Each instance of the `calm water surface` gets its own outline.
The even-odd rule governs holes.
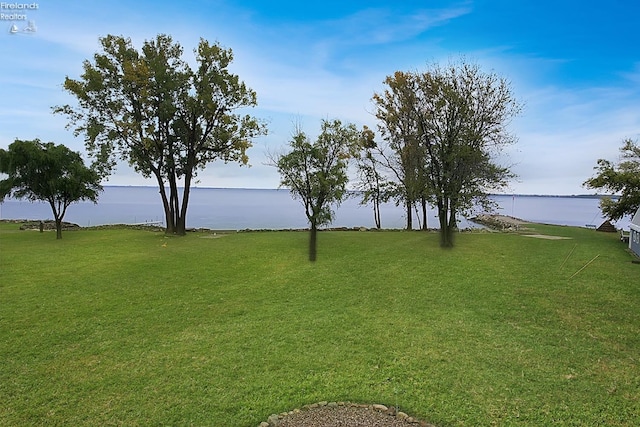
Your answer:
[[[187,226],[197,228],[226,229],[271,229],[304,228],[308,226],[302,205],[292,198],[288,190],[192,188],[187,217]],[[108,186],[100,196],[98,203],[83,202],[71,205],[68,209],[64,220],[84,226],[91,226],[107,224],[131,224],[149,222],[164,222],[164,216],[158,189],[151,187],[126,187]],[[595,198],[496,195],[491,197],[500,205],[497,213],[518,217],[529,221],[561,225],[585,226],[589,224],[598,225],[604,221],[598,206],[599,199]],[[371,206],[359,205],[359,196],[344,201],[336,211],[336,217],[331,227],[375,227]],[[49,204],[9,199],[0,204],[0,219],[53,219]],[[381,211],[382,227],[387,228],[404,228],[406,219],[404,209],[389,203],[383,205]],[[435,210],[429,209],[428,222],[429,228],[437,228],[438,224]],[[466,228],[475,225],[463,219],[459,227]],[[627,226],[629,221],[618,222],[619,227]],[[418,227],[414,216],[414,227]]]

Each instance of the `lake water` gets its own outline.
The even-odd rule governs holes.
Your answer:
[[[288,190],[192,188],[187,217],[187,227],[218,229],[283,229],[308,227],[303,208],[299,201],[292,198]],[[158,189],[151,187],[128,187],[106,186],[100,196],[98,203],[82,202],[70,206],[63,220],[85,226],[112,224],[132,224],[148,222],[164,222],[164,215]],[[492,197],[498,204],[500,208],[496,213],[517,217],[528,221],[561,225],[584,226],[588,224],[599,225],[605,220],[600,214],[599,198],[542,196],[497,195]],[[371,207],[360,205],[358,196],[344,201],[337,210],[332,227],[364,227],[371,228],[375,226]],[[45,203],[8,199],[0,205],[0,219],[52,219],[51,208]],[[381,207],[382,228],[404,228],[406,219],[403,208],[388,202]],[[438,228],[438,223],[435,210],[429,209],[428,228]],[[459,227],[466,228],[476,226],[463,219]],[[618,221],[617,227],[628,227],[628,220]],[[414,228],[418,227],[414,216]]]

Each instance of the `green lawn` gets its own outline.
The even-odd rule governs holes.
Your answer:
[[[321,232],[317,263],[307,262],[307,233],[294,232],[211,234],[193,233],[183,238],[168,238],[157,232],[121,229],[68,231],[59,242],[52,234],[18,230],[15,224],[0,224],[0,425],[169,425],[256,426],[270,415],[322,400],[388,404],[440,426],[513,425],[640,425],[640,267],[616,236],[573,227],[534,226],[535,232],[572,238],[565,240],[547,240],[500,233],[461,233],[453,250],[440,250],[436,233],[408,232]]]

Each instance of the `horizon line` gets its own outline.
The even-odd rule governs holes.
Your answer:
[[[538,197],[562,197],[585,198],[621,197],[617,194],[592,194],[588,193],[574,194],[556,194],[534,193],[487,193],[491,196],[505,196]],[[283,187],[279,188],[269,188],[247,187],[224,187],[202,186],[191,186],[190,189],[202,189],[225,190],[242,190],[289,191],[291,190]],[[133,184],[129,185],[119,184],[108,184],[102,186],[105,187],[133,188],[159,188],[154,185],[149,185]],[[363,190],[349,189],[348,192],[360,192]],[[184,189],[184,186],[179,186],[178,189]]]

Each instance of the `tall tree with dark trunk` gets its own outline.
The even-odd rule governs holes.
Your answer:
[[[348,160],[355,152],[360,136],[355,126],[351,124],[344,125],[338,120],[328,121],[324,120],[321,126],[321,133],[313,144],[301,129],[296,129],[292,139],[289,144],[291,149],[288,153],[280,155],[272,159],[273,165],[276,166],[281,176],[281,184],[289,188],[293,196],[301,200],[310,226],[309,255],[309,261],[315,261],[317,257],[317,235],[318,227],[328,224],[333,220],[334,214],[332,207],[340,204],[346,195],[347,175]]]
[[[496,164],[493,157],[505,146],[514,142],[516,138],[508,132],[506,127],[512,117],[520,112],[520,107],[514,97],[507,81],[494,73],[483,73],[477,65],[462,62],[442,68],[435,65],[430,71],[417,76],[419,91],[418,102],[414,111],[418,124],[420,143],[424,147],[428,186],[437,206],[442,247],[453,247],[454,232],[457,228],[457,215],[471,208],[474,204],[489,205],[488,192],[502,190],[514,176],[510,169]]]
[[[87,148],[95,163],[106,175],[112,171],[118,158],[127,161],[143,176],[156,178],[164,209],[167,234],[185,234],[186,217],[191,185],[198,172],[213,161],[236,162],[243,165],[248,163],[247,151],[253,138],[266,133],[265,126],[252,116],[234,113],[239,109],[256,106],[256,94],[227,69],[233,58],[232,50],[201,40],[195,52],[196,69],[192,69],[182,58],[183,48],[168,35],[158,35],[155,40],[145,41],[140,52],[132,46],[131,40],[118,36],[109,35],[100,39],[103,52],[95,54],[93,62],[86,60],[83,65],[85,71],[78,80],[66,78],[64,88],[78,99],[78,107],[67,105],[54,108],[55,112],[66,114],[76,134],[84,134]]]
[[[505,129],[512,117],[520,112],[520,107],[514,97],[507,81],[493,73],[483,73],[477,65],[462,62],[443,67],[435,65],[426,73],[397,73],[386,80],[389,88],[383,95],[373,96],[377,103],[377,114],[386,136],[391,142],[401,140],[412,141],[412,157],[417,163],[416,169],[418,195],[437,207],[442,247],[452,247],[458,215],[476,204],[489,205],[488,192],[503,189],[514,176],[508,168],[498,165],[494,159],[504,146],[514,142],[515,138]],[[408,123],[399,128],[401,122]]]
[[[16,140],[5,150],[0,148],[0,173],[7,174],[7,178],[0,181],[0,201],[9,196],[48,203],[52,210],[56,226],[56,232],[57,239],[62,239],[62,222],[68,207],[73,203],[84,200],[97,201],[98,195],[102,188],[100,184],[101,178],[96,171],[86,167],[80,154],[71,150],[65,146],[52,143],[42,143],[37,139],[34,140]]]
[[[582,184],[588,188],[606,191],[621,196],[615,199],[607,197],[601,199],[600,206],[604,215],[613,220],[618,220],[627,215],[633,215],[640,205],[640,145],[630,139],[626,139],[620,149],[621,155],[620,161],[616,164],[606,159],[598,159],[596,168],[597,175],[589,179]]]
[[[381,94],[374,94],[373,99],[376,106],[376,116],[380,121],[379,129],[390,150],[381,147],[378,151],[381,164],[392,173],[395,190],[393,192],[398,204],[404,205],[406,216],[406,229],[410,231],[413,227],[413,207],[420,198],[425,185],[422,179],[424,175],[422,171],[424,157],[421,152],[422,148],[419,144],[417,123],[412,114],[412,108],[417,103],[416,96],[417,89],[411,73],[397,72],[385,79],[388,88]]]

